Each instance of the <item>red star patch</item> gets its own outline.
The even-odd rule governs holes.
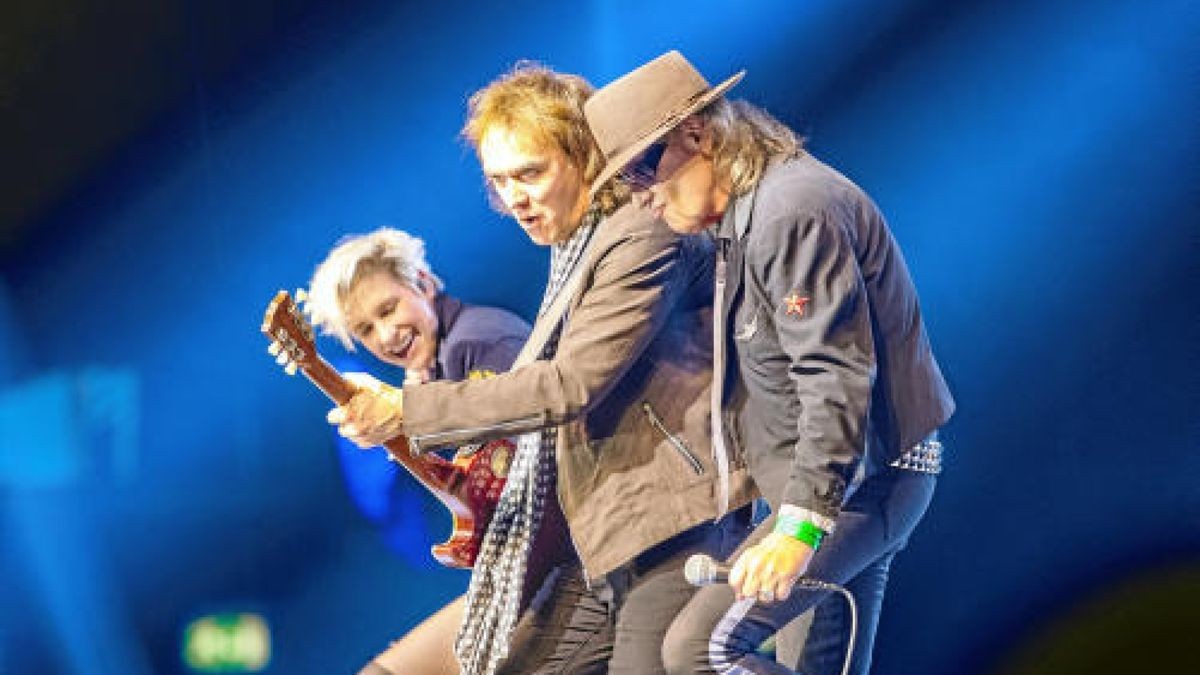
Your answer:
[[[798,292],[793,291],[790,295],[784,298],[786,315],[795,315],[798,317],[803,317],[807,305],[810,301],[810,298],[806,296],[800,296]]]

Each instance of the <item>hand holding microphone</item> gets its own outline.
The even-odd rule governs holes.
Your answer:
[[[801,579],[801,575],[808,565],[813,553],[812,548],[790,537],[772,532],[761,542],[743,552],[732,568],[720,564],[710,557],[698,554],[691,557],[685,567],[685,577],[691,584],[699,586],[717,583],[729,583],[733,588],[739,600],[752,596],[762,603],[770,603],[788,598],[794,586],[799,583],[806,588],[825,590],[833,590],[839,587],[808,579]]]
[[[717,584],[728,584],[733,567],[721,563],[711,556],[704,554],[695,554],[689,557],[684,569],[684,575],[689,584],[697,587],[701,587]],[[796,585],[816,590],[834,590],[840,587],[835,584],[802,577],[796,580]]]
[[[786,587],[787,593],[768,598],[765,594],[760,592],[757,597],[739,590],[735,582],[739,567],[754,548],[746,550],[739,558],[738,564],[731,568],[704,554],[694,554],[688,560],[684,569],[684,575],[689,584],[700,587],[715,584],[728,583],[735,588],[739,598],[755,597],[763,604],[769,604],[777,599],[781,602],[788,599],[793,588],[797,586],[812,590],[835,592],[841,595],[846,602],[850,620],[849,635],[842,668],[842,675],[848,675],[850,666],[850,656],[853,652],[857,633],[857,605],[851,593],[840,585],[797,576],[791,578]],[[748,575],[742,582],[745,589],[751,581]],[[807,559],[803,564],[807,567]],[[766,543],[765,539],[759,546]]]

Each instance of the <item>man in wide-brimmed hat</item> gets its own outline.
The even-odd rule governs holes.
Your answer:
[[[583,103],[593,89],[584,79],[525,64],[472,96],[464,135],[476,150],[492,197],[536,244],[552,247],[549,279],[532,337],[513,369],[486,380],[406,385],[402,391],[367,387],[331,416],[343,434],[368,447],[401,433],[422,450],[522,434],[507,482],[473,572],[455,648],[465,673],[660,673],[662,640],[671,621],[693,592],[680,572],[693,552],[727,556],[747,530],[735,517],[713,523],[723,512],[748,506],[756,496],[743,468],[712,452],[710,437],[712,243],[678,235],[630,200],[628,191],[615,182],[595,183],[604,163],[583,119]],[[526,578],[529,552],[545,529],[545,517],[560,507],[565,518],[567,558],[537,595],[531,611],[522,612],[543,578]]]
[[[914,287],[900,251],[875,204],[856,185],[806,152],[794,132],[759,108],[721,98],[742,72],[713,87],[679,54],[671,51],[598,90],[584,106],[589,125],[608,162],[595,185],[619,174],[640,200],[680,233],[712,232],[718,240],[715,371],[723,386],[723,413],[714,417],[715,445],[727,444],[741,452],[773,513],[736,552],[729,585],[706,587],[688,604],[669,632],[663,655],[670,672],[792,672],[754,651],[761,642],[814,604],[817,611],[803,656],[803,673],[840,673],[849,631],[840,597],[794,587],[801,575],[845,585],[856,598],[859,614],[852,672],[866,673],[889,565],[927,509],[941,461],[936,433],[955,407],[927,340]],[[725,358],[738,367],[724,369]]]

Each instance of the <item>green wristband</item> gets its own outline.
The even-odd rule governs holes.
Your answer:
[[[781,516],[776,522],[773,531],[793,538],[811,547],[814,551],[818,549],[826,533],[810,521],[785,516]]]
[[[826,533],[810,521],[807,520],[802,522],[799,532],[795,535],[795,538],[808,545],[815,551],[819,548]]]

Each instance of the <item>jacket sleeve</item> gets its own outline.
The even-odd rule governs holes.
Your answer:
[[[766,236],[758,236],[756,255],[749,256],[751,283],[761,282],[781,347],[788,360],[788,372],[796,398],[798,437],[790,473],[782,494],[782,501],[834,518],[838,514],[849,481],[864,451],[864,434],[875,362],[869,306],[855,253],[839,209],[822,204],[812,208],[788,209],[755,226]]]
[[[454,383],[436,382],[404,388],[405,433],[414,445],[424,450],[487,440],[566,423],[585,413],[602,401],[643,352],[664,323],[684,286],[685,266],[680,264],[681,239],[661,224],[649,224],[611,240],[593,241],[593,246],[604,246],[590,269],[584,269],[581,296],[569,312],[554,358],[538,361],[489,379]]]

